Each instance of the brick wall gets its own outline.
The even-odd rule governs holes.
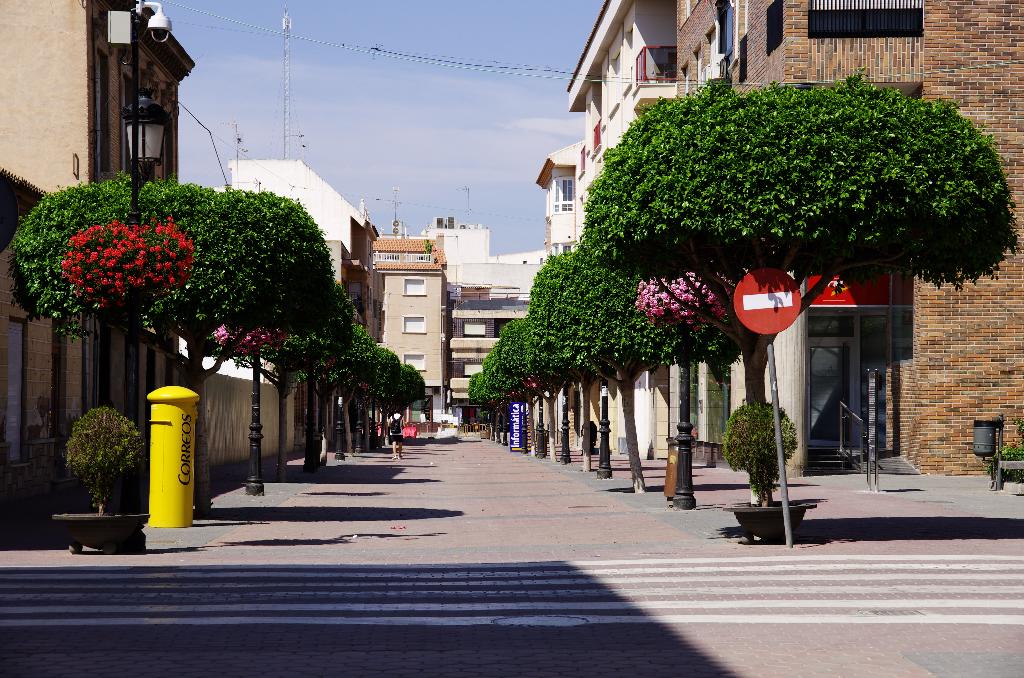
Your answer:
[[[734,0],[738,43],[731,66],[731,80],[738,85],[761,86],[774,82],[831,82],[861,71],[874,82],[918,83],[922,76],[922,39],[917,37],[863,38],[831,38],[811,39],[807,37],[808,0]],[[683,18],[679,32],[678,49],[680,68],[688,66],[691,77],[709,62],[708,36],[715,26],[715,0],[698,0],[687,17],[686,10],[687,0],[680,0],[679,16]],[[773,12],[781,13],[783,42],[769,53],[769,15]]]
[[[1003,159],[1017,205],[1024,204],[1024,118],[1019,112],[1024,106],[1024,49],[1019,38],[1024,32],[1024,4],[1018,0],[977,0],[973,2],[926,0],[924,38],[807,38],[807,0],[773,0],[783,4],[783,41],[779,48],[767,54],[767,16],[772,0],[736,0],[739,48],[732,72],[734,84],[756,87],[774,81],[829,82],[862,70],[871,81],[907,84],[901,89],[924,97],[955,101],[961,111],[991,132]],[[1024,257],[1018,254],[1004,262],[997,280],[984,280],[959,291],[915,283],[914,359],[892,367],[887,382],[892,446],[924,472],[956,474],[979,473],[984,469],[970,451],[972,420],[1004,414],[1010,422],[1024,413]],[[678,44],[680,64],[695,64],[694,51],[706,54],[707,35],[714,25],[714,0],[682,0],[679,5],[681,21]]]
[[[972,419],[1004,414],[1010,422],[1024,413],[1024,259],[1020,254],[1004,262],[997,280],[983,280],[960,291],[915,284],[914,361],[900,368],[898,401],[901,418],[899,434],[904,454],[923,471],[935,473],[983,473],[983,468],[970,452]],[[1002,155],[1017,205],[1024,204],[1024,118],[1019,114],[1024,102],[1024,63],[1020,37],[1024,32],[1024,4],[1016,0],[978,0],[970,3],[929,1],[926,8],[923,67],[926,72],[923,96],[955,101],[962,112],[984,126],[993,136]],[[1016,64],[995,64],[1016,59]],[[1008,438],[1016,437],[1008,426]]]

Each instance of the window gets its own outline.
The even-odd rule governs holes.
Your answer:
[[[93,94],[94,98],[95,133],[94,173],[97,180],[111,171],[109,116],[110,97],[109,64],[107,55],[99,53],[95,65],[95,82]]]
[[[486,337],[486,323],[482,321],[467,321],[464,323],[463,334],[466,337]]]
[[[767,21],[767,37],[766,48],[767,54],[771,54],[776,49],[781,46],[783,39],[783,0],[775,0],[767,9],[766,19]]]
[[[574,180],[571,178],[557,178],[553,180],[554,200],[553,213],[557,213],[572,212],[574,208]]]
[[[403,316],[403,333],[409,333],[426,334],[426,328],[425,317],[421,316]]]
[[[727,61],[731,61],[731,57],[733,52],[734,32],[734,9],[732,4],[729,0],[725,0],[719,7],[718,12],[718,22],[719,26],[718,39],[718,53],[724,55]]]
[[[468,363],[464,365],[464,373],[465,377],[469,377],[482,371],[482,364],[470,364]]]
[[[415,368],[420,371],[425,371],[425,354],[404,354],[404,363],[414,367]]]
[[[404,296],[426,296],[426,288],[425,279],[421,278],[404,278]]]
[[[677,72],[677,47],[672,45],[664,46],[643,46],[636,58],[636,81],[642,83],[670,82],[675,80]]]
[[[579,170],[580,177],[584,174],[586,167],[587,148],[584,145],[581,149],[580,157]]]
[[[919,37],[923,35],[923,0],[812,0],[808,13],[808,38],[871,37]]]

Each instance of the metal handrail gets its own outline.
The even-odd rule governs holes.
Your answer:
[[[848,450],[846,446],[846,442],[847,421],[851,419],[855,421],[860,427],[861,435],[861,446],[858,451],[861,458],[856,464],[859,467],[864,461],[864,455],[867,449],[867,429],[862,418],[852,411],[844,402],[840,401],[839,405],[840,409],[839,434],[839,452],[853,463],[853,458],[851,452],[853,448]]]
[[[859,450],[860,460],[857,465],[862,467],[865,471],[868,491],[878,492],[878,477],[879,467],[876,450],[869,438],[869,428],[861,417],[852,411],[842,400],[839,404],[840,408],[839,434],[840,438],[839,445],[839,453],[853,462],[852,448],[847,449],[846,433],[847,429],[846,422],[853,419],[860,427],[860,435],[861,445]]]

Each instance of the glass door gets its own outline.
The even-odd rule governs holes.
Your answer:
[[[852,355],[852,341],[833,339],[828,340],[813,340],[809,350],[808,392],[809,414],[809,444],[813,447],[826,447],[839,446],[839,426],[840,402],[844,402],[856,411],[855,405],[851,404],[853,393],[851,389]]]

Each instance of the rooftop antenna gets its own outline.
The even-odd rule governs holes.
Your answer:
[[[467,214],[467,223],[472,223],[472,213],[470,199],[470,186],[465,186],[457,189],[466,193]]]
[[[397,187],[392,187],[393,195],[393,215],[392,229],[393,235],[399,235],[401,228],[401,223],[398,217],[399,193],[401,188]]]
[[[283,66],[283,159],[289,158],[291,132],[290,127],[290,38],[292,23],[286,6],[282,22],[284,41]]]
[[[248,153],[247,149],[243,147],[243,139],[239,131],[237,121],[233,120],[229,124],[233,128],[236,158],[236,168],[240,158],[241,153]]]

